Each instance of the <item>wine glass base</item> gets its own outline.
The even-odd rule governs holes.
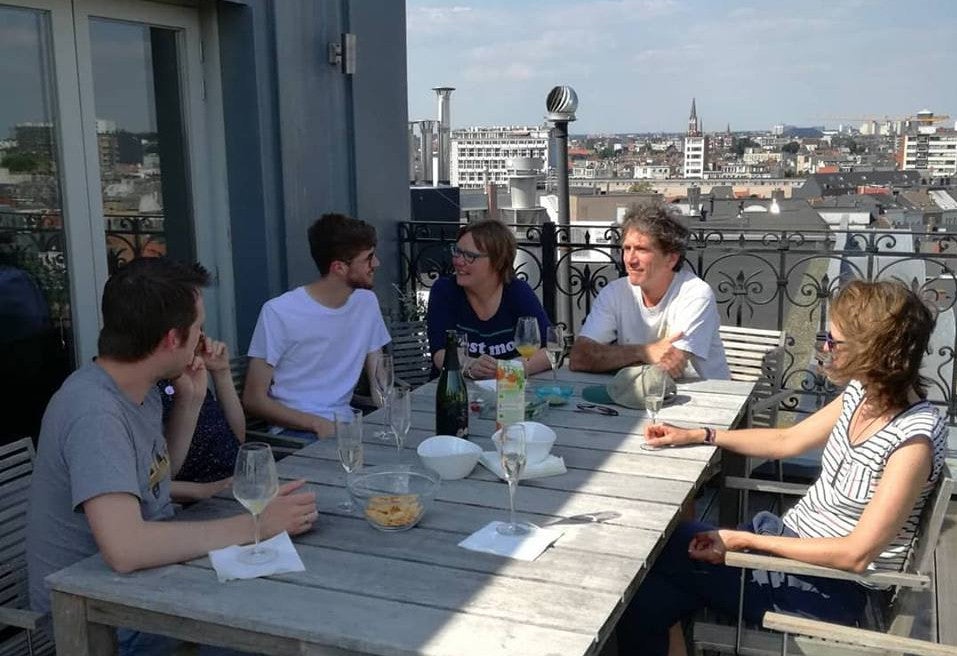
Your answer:
[[[248,565],[259,565],[271,562],[277,558],[278,553],[275,548],[260,546],[249,547],[240,552],[236,558],[241,562]]]
[[[501,522],[496,527],[496,532],[501,535],[508,536],[524,536],[529,534],[534,530],[535,526],[527,523],[519,522],[512,524],[513,523]]]
[[[336,506],[337,509],[349,514],[355,513],[355,505],[350,501],[340,501]]]
[[[663,447],[654,446],[650,444],[646,443],[639,444],[640,450],[649,451],[659,451],[663,449]]]
[[[394,438],[390,430],[381,430],[373,433],[373,437],[380,441],[388,443],[394,443]]]

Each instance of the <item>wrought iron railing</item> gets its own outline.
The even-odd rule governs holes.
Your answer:
[[[901,278],[938,310],[938,323],[923,369],[932,397],[952,423],[957,423],[957,400],[954,361],[957,350],[957,332],[954,327],[954,308],[957,297],[954,272],[957,267],[957,233],[924,233],[863,229],[854,230],[774,231],[693,223],[686,261],[715,291],[722,323],[787,331],[784,384],[793,393],[781,408],[802,413],[813,410],[832,398],[835,390],[817,370],[813,357],[815,343],[826,330],[828,301],[843,281],[853,278],[867,279]],[[599,228],[561,227],[549,222],[539,225],[512,225],[518,238],[517,273],[537,291],[551,319],[562,323],[574,334],[579,329],[597,293],[606,284],[624,274],[619,249],[620,234],[617,227]],[[452,272],[448,246],[455,240],[459,223],[405,222],[399,224],[400,286],[405,293],[427,290],[437,277]]]

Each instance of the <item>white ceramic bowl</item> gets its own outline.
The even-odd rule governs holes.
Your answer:
[[[519,422],[525,427],[526,435],[526,461],[531,464],[540,462],[547,458],[556,439],[556,433],[550,428],[542,423],[531,421]],[[492,435],[492,440],[495,445],[497,451],[500,451],[500,443],[498,439],[499,431]]]
[[[419,444],[417,451],[424,467],[435,472],[444,480],[454,480],[463,478],[471,472],[477,463],[482,451],[478,445],[462,438],[446,435],[438,435],[426,439]]]

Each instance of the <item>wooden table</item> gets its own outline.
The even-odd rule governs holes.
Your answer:
[[[319,442],[278,463],[283,479],[305,478],[317,493],[321,517],[316,530],[295,539],[306,572],[219,584],[207,558],[127,575],[117,575],[94,556],[50,577],[59,653],[76,655],[104,653],[114,626],[125,626],[193,641],[275,654],[349,654],[460,656],[597,654],[676,521],[679,509],[715,469],[716,451],[708,446],[642,451],[644,412],[621,408],[618,418],[574,412],[583,385],[605,382],[610,377],[561,371],[559,378],[577,387],[571,404],[550,409],[543,420],[559,434],[552,453],[563,457],[569,473],[520,483],[516,505],[521,519],[564,529],[564,535],[533,563],[463,550],[456,543],[491,521],[507,519],[507,486],[479,465],[466,480],[442,482],[435,503],[415,529],[401,533],[382,533],[371,528],[363,518],[340,514],[335,505],[343,498],[345,475],[337,462],[334,441]],[[752,384],[726,381],[700,381],[679,384],[677,401],[662,409],[661,418],[672,423],[730,427],[740,422]],[[434,382],[416,390],[405,462],[414,461],[416,444],[434,432]],[[194,506],[183,515],[196,519],[234,514],[241,509],[234,501],[220,497]],[[374,441],[375,425],[366,431],[365,460],[370,465],[395,461],[395,447]],[[470,417],[472,437],[489,451],[492,423]],[[366,424],[383,424],[383,412],[366,416]],[[548,374],[533,379],[533,385],[549,382]]]

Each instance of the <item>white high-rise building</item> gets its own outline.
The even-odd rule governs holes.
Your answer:
[[[688,124],[688,130],[684,142],[683,178],[703,179],[707,161],[708,141],[706,136],[702,134],[700,122],[697,115],[695,99],[693,97]]]
[[[925,170],[936,176],[957,176],[957,131],[933,126],[921,126],[914,132],[907,133],[902,137],[899,155],[900,170]]]
[[[486,181],[486,171],[488,171],[488,181],[506,185],[509,178],[506,162],[513,158],[536,158],[543,162],[542,174],[546,172],[549,144],[549,129],[542,126],[500,126],[496,127],[472,127],[451,131],[451,159],[450,184],[465,189],[482,188]]]

